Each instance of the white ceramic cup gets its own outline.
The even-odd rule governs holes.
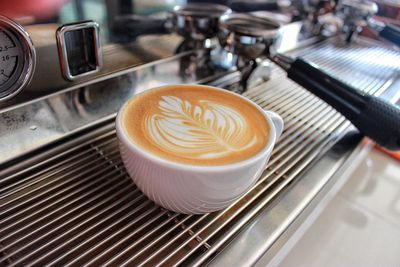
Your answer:
[[[202,166],[168,161],[142,149],[132,142],[122,127],[122,114],[127,104],[120,109],[116,119],[116,130],[119,141],[121,156],[128,173],[135,183],[144,194],[156,203],[165,208],[177,212],[189,214],[198,214],[216,211],[227,207],[246,192],[257,180],[265,169],[274,145],[281,134],[284,126],[282,118],[274,112],[264,110],[243,96],[224,90],[224,93],[235,95],[239,101],[245,101],[249,103],[262,113],[270,128],[269,140],[260,152],[245,160],[224,165],[212,166]],[[223,90],[213,87],[206,86],[215,90]]]

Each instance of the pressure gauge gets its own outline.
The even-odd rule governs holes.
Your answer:
[[[0,16],[0,102],[10,99],[20,92],[29,82],[32,76],[35,67],[36,55],[33,44],[27,32],[16,22],[4,16]]]

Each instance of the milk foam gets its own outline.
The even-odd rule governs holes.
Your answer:
[[[176,85],[150,90],[137,96],[131,100],[125,109],[122,117],[123,121],[123,126],[130,139],[139,147],[155,155],[171,161],[196,165],[223,165],[247,159],[262,150],[268,142],[269,130],[268,124],[263,113],[250,103],[233,94],[207,87],[187,85]]]
[[[246,120],[236,111],[226,106],[210,101],[202,100],[198,101],[198,106],[192,103],[175,96],[162,96],[162,100],[159,101],[160,114],[153,114],[147,117],[145,122],[146,130],[155,145],[164,150],[189,158],[196,159],[209,159],[222,157],[234,151],[239,151],[252,146],[257,142],[256,137],[248,138],[246,133],[249,129]]]

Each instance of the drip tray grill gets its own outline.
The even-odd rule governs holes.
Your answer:
[[[201,264],[212,258],[242,229],[282,191],[339,139],[351,124],[326,104],[286,78],[281,70],[274,67],[271,80],[246,92],[245,96],[251,99],[264,108],[275,111],[282,115],[286,125],[283,134],[275,148],[269,164],[262,177],[248,193],[227,209],[211,214],[191,216],[169,212],[153,204],[138,190],[126,173],[120,158],[115,134],[112,123],[78,138],[66,149],[54,149],[45,160],[31,162],[19,171],[0,178],[0,265],[18,266],[25,265],[39,266],[124,265],[154,265],[159,264],[176,265]],[[312,61],[355,86],[371,93],[380,92],[398,72],[399,54],[385,49],[357,44],[344,48],[325,42],[294,52]]]

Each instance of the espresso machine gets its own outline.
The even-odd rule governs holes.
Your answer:
[[[89,1],[72,1],[68,10],[75,10],[78,20],[42,25],[25,24],[2,16],[0,20],[0,50],[8,49],[1,64],[0,107],[0,266],[151,265],[190,265],[245,266],[269,262],[338,179],[337,174],[358,158],[366,145],[361,141],[365,134],[390,150],[400,147],[398,100],[400,96],[398,33],[397,27],[378,20],[379,9],[375,3],[363,1],[293,1],[290,5],[282,1],[226,1],[219,3],[179,3],[175,6],[152,7],[156,12],[146,13],[149,8],[127,1],[107,1],[101,6],[107,16],[98,20],[88,17],[91,9],[85,10],[85,5],[92,4],[93,11],[101,8]],[[117,110],[135,94],[161,85],[193,83],[215,86],[239,93],[266,109],[279,113],[285,121],[285,129],[261,178],[240,198],[224,210],[202,215],[179,214],[160,208],[143,195],[128,176],[120,157],[114,123]],[[379,39],[362,36],[366,28],[372,29]]]

